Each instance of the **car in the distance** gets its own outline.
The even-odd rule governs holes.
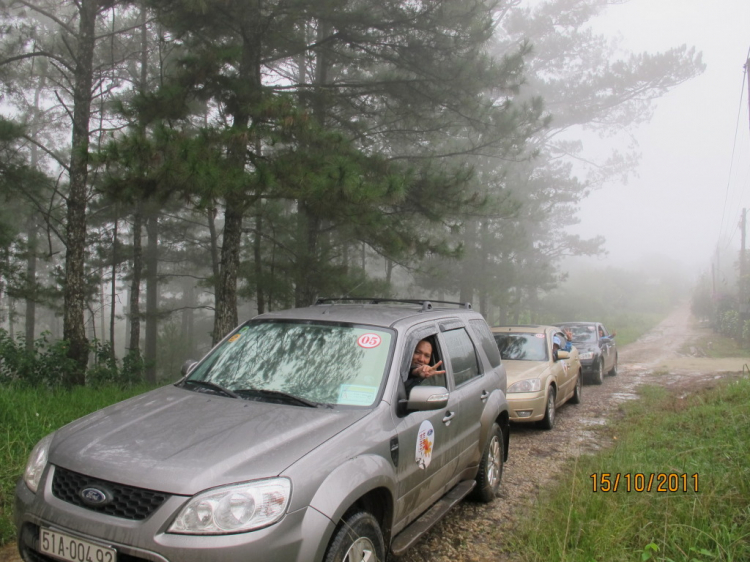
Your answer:
[[[615,340],[616,332],[610,332],[601,322],[579,321],[577,322],[564,322],[557,325],[561,328],[567,330],[571,333],[573,343],[578,350],[584,375],[591,380],[594,384],[601,385],[603,381],[605,373],[616,377],[618,366],[618,352]]]
[[[558,327],[540,325],[521,325],[517,326],[492,327],[492,331],[500,352],[508,379],[507,396],[511,412],[511,422],[538,422],[544,429],[552,429],[556,419],[556,410],[567,401],[577,405],[581,401],[582,381],[581,367],[576,348],[566,351],[562,350],[565,345],[565,336]],[[561,348],[558,352],[555,345],[556,341]]]
[[[506,374],[488,324],[467,304],[370,299],[357,303],[323,300],[314,306],[259,315],[227,335],[200,363],[187,365],[180,381],[92,413],[48,435],[37,444],[16,487],[15,519],[20,554],[26,562],[173,562],[269,560],[307,562],[385,560],[389,550],[398,555],[413,544],[456,503],[471,493],[480,501],[491,501],[498,493],[509,444],[509,409],[505,394]],[[441,361],[445,374],[427,379],[406,394],[415,346],[426,338],[433,347],[432,364]]]

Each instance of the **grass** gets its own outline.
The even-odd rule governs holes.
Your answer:
[[[695,340],[690,342],[681,348],[681,352],[687,354],[691,353],[691,348],[696,348],[703,352],[707,357],[714,358],[737,357],[750,357],[750,349],[741,346],[736,340],[722,335],[706,328],[700,336]]]
[[[150,389],[147,385],[124,390],[116,387],[95,389],[80,387],[69,390],[53,390],[0,386],[0,546],[15,538],[15,529],[12,521],[15,483],[24,471],[28,455],[37,441],[49,433],[82,416]]]
[[[667,562],[750,561],[750,447],[750,381],[746,378],[680,399],[661,387],[645,387],[641,399],[623,405],[624,416],[608,428],[617,442],[616,447],[593,456],[582,456],[573,461],[555,488],[541,496],[529,517],[523,520],[507,547],[516,559],[526,562],[554,561],[577,562],[662,561]],[[660,473],[686,475],[688,491],[684,491],[681,478],[676,492],[655,492]],[[636,473],[644,474],[646,486],[651,473],[656,475],[652,491],[634,492]],[[602,473],[610,473],[612,483],[620,473],[619,491],[601,492]],[[594,493],[592,474],[596,476],[600,490]],[[630,475],[631,492],[625,491],[626,475]],[[698,481],[698,492],[693,489],[695,473]]]
[[[616,341],[619,347],[636,341],[639,337],[646,333],[666,318],[667,314],[653,313],[622,313],[608,316],[601,321],[609,330],[617,332]]]

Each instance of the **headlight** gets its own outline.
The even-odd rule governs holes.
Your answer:
[[[536,392],[541,390],[541,381],[538,377],[533,379],[528,379],[519,381],[511,385],[507,390],[508,393],[519,393]]]
[[[200,493],[193,497],[181,511],[167,532],[185,534],[222,534],[244,532],[271,525],[280,519],[286,511],[290,498],[291,482],[286,478],[275,478],[217,488]]]
[[[594,355],[593,352],[585,352],[579,354],[579,359],[583,360],[588,359],[592,359]]]
[[[32,492],[36,493],[44,470],[48,459],[48,451],[54,434],[49,434],[40,440],[33,449],[29,457],[24,474],[24,481],[28,487]]]

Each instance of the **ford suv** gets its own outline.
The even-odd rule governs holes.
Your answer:
[[[187,366],[180,381],[90,414],[43,438],[32,451],[25,473],[16,486],[16,518],[19,550],[25,561],[113,562],[274,561],[385,561],[389,550],[398,555],[412,545],[457,502],[469,495],[487,503],[497,496],[509,442],[509,412],[505,394],[506,376],[496,344],[484,319],[467,304],[375,299],[356,302],[320,300],[315,306],[263,314],[239,326],[198,363]],[[415,346],[425,339],[432,345],[431,363],[439,374],[408,386]]]

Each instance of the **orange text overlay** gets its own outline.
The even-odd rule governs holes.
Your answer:
[[[699,477],[697,473],[691,475],[672,473],[653,473],[649,474],[639,473],[595,473],[590,475],[592,482],[593,492],[616,492],[620,491],[631,492],[699,492]]]

